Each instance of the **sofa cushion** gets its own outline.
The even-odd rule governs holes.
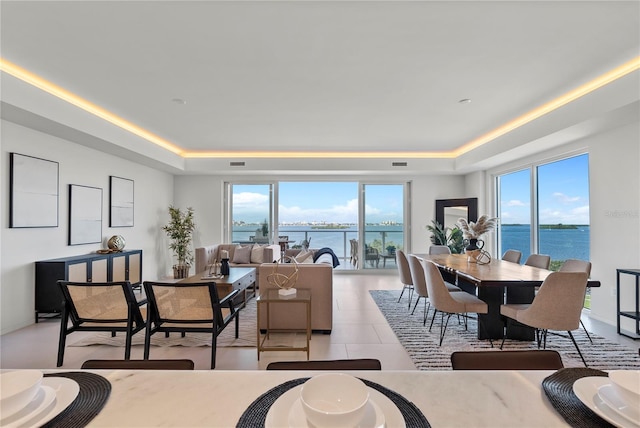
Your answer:
[[[313,254],[311,251],[307,251],[303,250],[295,256],[295,261],[298,263],[302,263],[306,260],[310,258],[313,259]]]
[[[252,246],[247,246],[243,247],[239,246],[235,248],[235,249],[232,261],[233,263],[242,264],[246,264],[251,263]]]
[[[264,251],[267,246],[265,245],[260,245],[256,244],[252,246],[250,258],[250,263],[258,263],[260,264],[266,262],[270,262],[270,260],[264,260]]]

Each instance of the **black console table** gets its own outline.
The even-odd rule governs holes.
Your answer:
[[[617,333],[633,339],[635,340],[640,339],[640,269],[617,269],[617,288],[616,292],[617,298]],[[635,276],[635,311],[621,310],[621,298],[620,275],[623,274],[627,274]],[[621,330],[621,316],[635,320],[635,333],[627,331]]]
[[[82,282],[95,282],[128,281],[135,287],[140,287],[142,280],[142,250],[125,250],[125,251],[102,254],[95,253],[47,260],[35,262],[35,319],[36,323],[42,318],[41,314],[49,314],[60,315],[62,308],[63,295],[57,284],[58,280]]]

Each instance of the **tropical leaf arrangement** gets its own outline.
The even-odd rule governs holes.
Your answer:
[[[467,222],[467,220],[463,218],[460,218],[457,223],[461,230],[465,239],[476,239],[486,233],[492,231],[496,227],[498,222],[498,218],[490,217],[486,215],[482,215],[476,222]]]
[[[463,233],[458,227],[450,228],[442,226],[439,222],[432,220],[432,225],[427,225],[427,228],[432,234],[430,238],[432,244],[437,245],[444,245],[448,246],[453,254],[459,254],[463,252],[464,248],[463,237]]]

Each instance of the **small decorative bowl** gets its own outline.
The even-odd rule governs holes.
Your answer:
[[[317,428],[336,427],[356,427],[364,416],[366,405],[369,399],[369,393],[368,388],[361,380],[349,375],[340,373],[328,373],[315,376],[311,378],[303,384],[300,397],[303,409],[308,421]]]
[[[625,403],[637,406],[640,405],[640,370],[614,370],[609,372],[609,377],[613,388],[617,394]]]
[[[0,383],[2,387],[0,389],[0,413],[4,419],[16,413],[28,405],[33,399],[40,388],[43,377],[43,372],[36,370],[17,370],[0,374]]]

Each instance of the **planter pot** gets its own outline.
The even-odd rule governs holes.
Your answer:
[[[173,267],[174,279],[183,279],[189,277],[190,265],[174,265]]]

